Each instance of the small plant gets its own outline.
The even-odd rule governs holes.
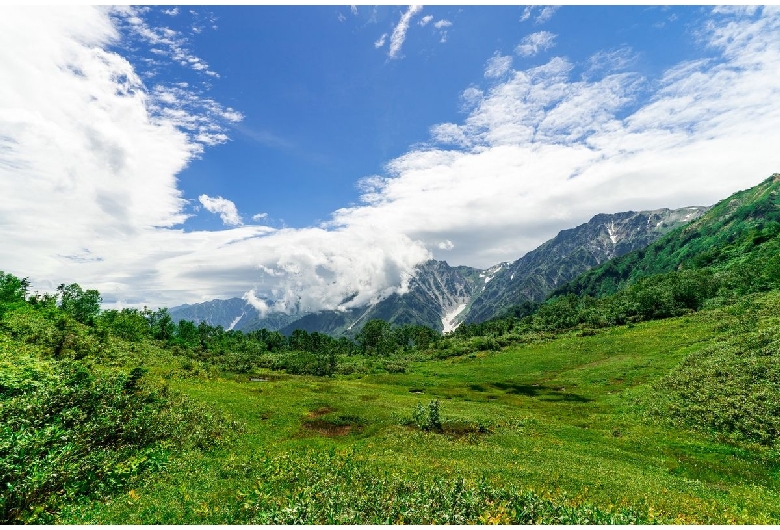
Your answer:
[[[431,400],[426,407],[423,403],[418,403],[413,413],[413,421],[414,425],[423,430],[440,432],[442,430],[442,426],[440,410],[440,404],[438,400]]]

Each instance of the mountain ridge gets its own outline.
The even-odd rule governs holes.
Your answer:
[[[511,307],[526,301],[541,302],[555,289],[594,267],[638,248],[643,248],[671,230],[701,216],[709,208],[700,206],[690,206],[686,208],[620,212],[615,214],[597,214],[585,223],[560,231],[557,235],[513,262],[502,262],[486,269],[479,269],[461,265],[452,267],[445,261],[430,260],[417,266],[405,292],[393,294],[371,305],[345,310],[327,310],[300,314],[270,313],[263,315],[244,299],[236,298],[174,307],[169,310],[173,320],[191,320],[243,331],[265,328],[288,334],[297,329],[334,335],[354,336],[368,319],[381,319],[395,325],[420,324],[445,333],[453,330],[462,322],[474,323],[490,319]]]

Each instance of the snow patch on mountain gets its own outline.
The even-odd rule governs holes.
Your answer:
[[[241,315],[237,316],[231,323],[229,327],[228,326],[227,331],[233,330],[234,328],[238,323],[246,314],[245,312],[242,312]]]
[[[445,314],[442,318],[443,333],[448,333],[454,331],[457,327],[459,323],[457,320],[457,316],[466,308],[467,304],[464,303],[459,305],[451,311]]]

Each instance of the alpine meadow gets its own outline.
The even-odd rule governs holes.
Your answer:
[[[0,8],[0,174],[0,508],[2,524],[780,524],[780,128],[780,9],[765,7],[647,6],[193,6]]]

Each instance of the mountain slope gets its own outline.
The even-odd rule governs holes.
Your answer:
[[[555,289],[588,270],[606,261],[643,247],[677,227],[699,217],[706,211],[707,207],[690,207],[675,210],[665,209],[636,212],[624,212],[613,214],[598,214],[589,221],[574,228],[561,231],[553,238],[514,262],[501,268],[471,305],[464,320],[469,323],[478,323],[496,316],[509,307],[527,301],[541,302]]]
[[[554,294],[585,294],[596,297],[612,294],[638,279],[679,269],[695,269],[708,268],[718,271],[729,271],[733,275],[756,277],[749,283],[759,289],[762,281],[768,285],[775,281],[772,267],[780,267],[780,211],[778,196],[780,185],[780,174],[775,174],[755,187],[738,192],[714,205],[708,212],[690,224],[676,229],[643,249],[632,252],[592,270],[558,289]]]
[[[288,314],[279,312],[269,313],[264,316],[253,306],[240,298],[232,298],[225,300],[214,300],[197,304],[187,304],[170,308],[169,313],[174,321],[188,320],[197,323],[204,322],[213,326],[221,326],[227,330],[233,329],[243,331],[249,331],[264,328],[271,330],[277,330],[300,318],[300,314]]]
[[[464,309],[472,297],[480,292],[484,285],[480,277],[485,271],[463,266],[452,267],[443,261],[431,260],[416,267],[415,276],[410,280],[407,292],[402,294],[394,294],[371,306],[343,311],[323,311],[305,316],[281,329],[282,333],[290,333],[296,328],[336,335],[351,335],[357,332],[367,320],[381,319],[395,325],[416,324],[423,325],[440,331],[449,330],[456,315]]]

